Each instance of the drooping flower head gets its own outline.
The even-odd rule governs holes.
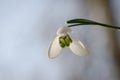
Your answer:
[[[69,27],[60,27],[57,32],[57,36],[50,45],[48,51],[48,56],[49,58],[53,58],[57,57],[60,53],[61,50],[66,47],[70,48],[73,53],[79,56],[82,56],[87,54],[87,51],[85,47],[82,43],[82,42],[78,40],[71,37],[68,33],[72,31],[71,30]]]

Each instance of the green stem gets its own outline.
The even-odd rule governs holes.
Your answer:
[[[72,24],[67,26],[70,27],[82,25],[100,25],[102,27],[110,28],[118,30],[120,30],[120,27],[106,24],[97,22],[91,20],[85,19],[75,19],[67,21],[67,24]]]

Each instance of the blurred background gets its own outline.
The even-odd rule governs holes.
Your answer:
[[[68,49],[64,49],[61,53],[61,55],[54,59],[48,59],[48,46],[52,40],[56,37],[56,31],[59,27],[66,26],[65,21],[76,18],[85,18],[104,23],[112,24],[118,26],[120,26],[120,0],[0,0],[0,80],[120,80],[120,40],[120,32],[114,30],[93,26],[80,26],[72,28],[72,33],[70,34],[81,40],[89,51],[89,55],[87,56],[79,57],[75,55]]]

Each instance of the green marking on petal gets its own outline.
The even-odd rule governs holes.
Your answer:
[[[72,43],[72,40],[69,35],[68,35],[70,43]]]
[[[60,45],[63,49],[65,46],[65,41],[63,37],[60,37],[59,40]]]
[[[65,40],[67,48],[68,46],[69,48],[69,46],[71,42],[71,40],[69,36],[66,36]]]
[[[63,49],[65,46],[65,44],[61,43],[60,44],[60,45]]]
[[[69,35],[65,35],[67,36],[61,36],[59,39],[60,46],[63,48],[65,47],[69,47],[70,43],[72,43],[72,40]]]

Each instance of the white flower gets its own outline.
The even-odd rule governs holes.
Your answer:
[[[82,43],[82,42],[69,36],[68,33],[69,32],[71,32],[71,29],[68,27],[62,27],[60,28],[59,28],[57,32],[57,36],[50,45],[48,51],[48,56],[49,58],[53,58],[57,57],[60,53],[62,49],[63,48],[67,47],[70,48],[73,53],[79,56],[83,56],[87,54],[87,51],[85,47]]]

